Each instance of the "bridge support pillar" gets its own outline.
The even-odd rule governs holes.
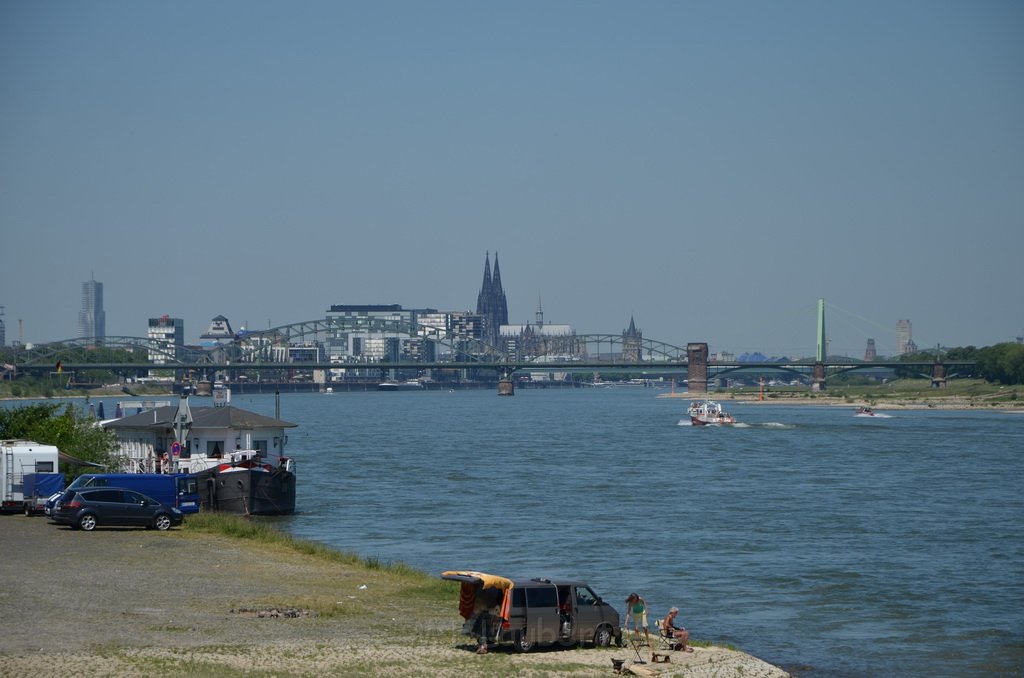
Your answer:
[[[823,362],[819,361],[813,365],[812,382],[812,391],[817,392],[824,391],[826,387],[825,367]]]
[[[937,359],[933,365],[931,382],[933,388],[946,388],[946,375],[944,365],[940,359]]]
[[[514,382],[512,378],[512,374],[509,370],[504,370],[498,382],[498,396],[514,396]]]
[[[687,370],[688,392],[696,394],[706,394],[708,382],[708,344],[704,342],[687,343],[687,356],[688,366]]]

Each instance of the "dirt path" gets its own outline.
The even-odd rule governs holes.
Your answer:
[[[206,675],[318,675],[481,676],[613,675],[611,658],[634,659],[632,648],[545,650],[523,655],[501,649],[484,656],[474,655],[450,600],[416,604],[416,612],[405,608],[392,574],[322,560],[284,548],[181,530],[164,533],[133,529],[99,529],[89,534],[53,525],[43,518],[3,514],[0,525],[0,676],[86,674],[95,676]],[[656,675],[782,677],[786,673],[751,656],[719,648],[699,648],[693,653],[672,653],[671,663],[637,666]],[[336,599],[337,610],[328,615],[303,614],[311,602]]]

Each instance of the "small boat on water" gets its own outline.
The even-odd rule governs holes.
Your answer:
[[[875,416],[875,413],[871,407],[862,406],[856,408],[855,412],[855,416]]]
[[[728,425],[736,423],[735,418],[724,411],[721,405],[716,401],[708,400],[692,401],[687,412],[691,419],[691,424],[695,426],[716,425]]]
[[[423,390],[425,387],[422,382],[414,379],[403,382],[393,382],[391,381],[379,383],[376,390],[383,391],[400,391]]]

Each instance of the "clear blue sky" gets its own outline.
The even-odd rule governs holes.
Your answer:
[[[452,310],[474,310],[486,251],[498,250],[512,323],[532,320],[540,294],[547,321],[573,324],[579,332],[620,332],[633,316],[646,337],[674,343],[707,340],[713,350],[813,355],[816,299],[827,299],[832,351],[861,355],[870,336],[884,355],[895,351],[895,323],[909,317],[918,346],[988,344],[1010,340],[1024,331],[1024,3],[1013,1],[488,2],[0,1],[0,294],[9,338],[37,342],[75,337],[83,280],[104,282],[108,334],[143,335],[147,318],[167,314],[183,318],[192,341],[218,313],[252,329],[320,318],[331,304],[388,303]]]

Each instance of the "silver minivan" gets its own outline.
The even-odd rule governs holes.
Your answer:
[[[600,647],[608,647],[613,641],[622,645],[619,613],[582,581],[539,578],[525,579],[505,579],[470,571],[451,571],[441,574],[442,578],[461,582],[460,612],[466,621],[462,630],[468,635],[479,634],[478,615],[489,614],[488,642],[511,642],[515,650],[526,653],[539,644],[558,644],[569,646],[591,643]],[[503,589],[495,599],[496,607],[485,612],[473,612],[472,601],[497,592],[491,587]],[[495,583],[495,579],[511,584]]]

